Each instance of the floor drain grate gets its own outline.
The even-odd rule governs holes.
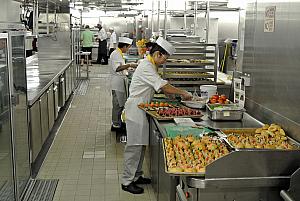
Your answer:
[[[30,192],[29,191],[29,195],[25,196],[23,200],[21,201],[52,201],[55,193],[58,182],[58,179],[36,179],[38,180],[33,180],[34,184]]]
[[[0,186],[0,200],[3,201],[9,201],[14,200],[14,189],[13,184],[10,183],[6,181],[2,186],[1,188]]]
[[[89,80],[80,80],[79,86],[78,87],[75,93],[77,95],[86,95],[88,88],[89,84]]]

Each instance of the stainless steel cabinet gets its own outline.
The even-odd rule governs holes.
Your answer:
[[[65,71],[64,76],[65,74],[65,92],[66,90],[65,96],[65,100],[68,100],[70,93],[70,67],[68,67]]]
[[[36,158],[41,149],[42,145],[42,144],[41,125],[39,101],[38,101],[32,105],[29,110],[30,118],[30,133],[32,156],[32,161],[35,161]]]
[[[59,79],[58,97],[58,102],[59,107],[63,107],[65,102],[65,95],[66,91],[65,86],[65,81],[64,74],[60,76]]]
[[[162,144],[162,136],[153,118],[150,118],[150,162],[151,168],[150,166],[150,171],[152,182],[152,186],[156,195],[157,200],[160,201],[172,201],[176,200],[176,186],[178,185],[179,179],[178,177],[170,176],[169,174],[165,173],[164,158],[164,154]]]
[[[40,107],[40,112],[41,126],[42,142],[43,144],[48,136],[49,132],[49,123],[48,110],[48,106],[47,93],[44,93],[41,97],[39,101]]]
[[[159,151],[160,139],[158,130],[152,118],[150,120],[150,171],[152,182],[152,187],[156,196],[156,198],[158,198],[159,184],[158,186],[159,174],[159,165],[158,161],[159,157]]]
[[[53,92],[54,100],[54,119],[56,120],[58,116],[59,108],[58,99],[59,101],[58,96],[59,96],[58,89],[59,82],[54,82]]]
[[[55,113],[55,108],[54,99],[53,84],[52,84],[47,91],[48,109],[48,116],[49,122],[48,120],[49,126],[49,130],[51,130],[54,124],[55,116],[54,117]]]

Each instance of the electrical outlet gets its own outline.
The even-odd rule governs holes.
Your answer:
[[[251,81],[250,83],[251,77],[250,79],[250,74],[245,74],[240,77],[244,80],[244,85],[247,87],[251,86]]]

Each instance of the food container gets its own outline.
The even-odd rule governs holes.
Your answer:
[[[234,104],[208,104],[210,103],[206,104],[206,105],[208,113],[208,117],[212,120],[228,120],[232,121],[237,120],[242,120],[245,110],[244,108],[240,108],[238,105]]]
[[[188,107],[197,109],[201,109],[205,108],[206,104],[207,101],[205,100],[201,100],[197,101],[181,101],[182,103],[183,104],[187,106]]]

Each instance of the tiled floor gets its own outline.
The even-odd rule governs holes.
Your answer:
[[[54,201],[141,201],[156,201],[151,185],[144,186],[146,193],[139,195],[135,195],[122,191],[120,182],[120,178],[123,170],[123,154],[124,144],[116,143],[116,134],[110,131],[111,119],[111,99],[109,70],[107,66],[93,65],[91,68],[90,78],[91,77],[87,93],[84,95],[75,95],[73,101],[59,130],[51,148],[37,177],[43,179],[52,178],[59,179],[59,183],[55,194]],[[144,168],[147,175],[149,165],[147,155],[144,164]]]

